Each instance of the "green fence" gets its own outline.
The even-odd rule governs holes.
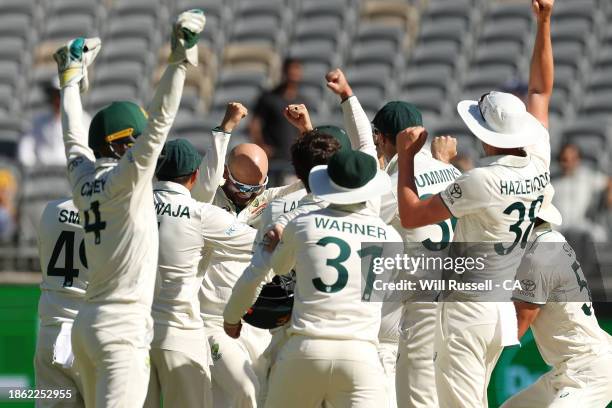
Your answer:
[[[33,387],[34,383],[33,359],[35,347],[37,328],[37,308],[39,293],[39,286],[29,285],[5,285],[0,287],[0,387],[11,387],[26,386]],[[507,348],[502,355],[493,373],[489,388],[489,403],[491,408],[497,407],[507,398],[533,382],[542,374],[547,371],[547,367],[541,358],[532,337],[528,332],[521,347],[515,347]],[[33,403],[11,401],[0,395],[0,407],[24,407],[33,406]],[[600,323],[608,332],[612,332],[612,320],[607,320]]]

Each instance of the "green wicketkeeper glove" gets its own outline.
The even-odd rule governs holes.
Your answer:
[[[72,84],[79,83],[81,93],[85,92],[88,88],[87,68],[92,64],[101,48],[101,42],[99,38],[86,38],[80,37],[70,41],[65,45],[57,50],[53,56],[58,66],[58,71],[60,83],[60,89]]]
[[[171,40],[171,52],[169,60],[170,65],[186,61],[194,66],[198,66],[198,50],[197,43],[199,39],[199,35],[203,30],[205,25],[206,19],[202,10],[194,9],[182,13],[178,16],[173,28]]]

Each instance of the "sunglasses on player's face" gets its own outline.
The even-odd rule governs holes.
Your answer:
[[[239,182],[235,180],[230,171],[228,166],[226,166],[228,176],[229,180],[232,184],[235,189],[242,193],[257,193],[263,190],[266,186],[268,182],[268,176],[262,184],[256,185],[252,185]]]

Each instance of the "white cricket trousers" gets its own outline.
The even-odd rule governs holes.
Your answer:
[[[579,357],[580,361],[570,361],[553,369],[542,376],[532,385],[512,397],[503,404],[501,408],[529,408],[533,407],[544,408],[605,408],[612,400],[612,353],[609,351],[600,355]]]
[[[398,347],[398,342],[396,341],[379,339],[378,352],[379,358],[384,371],[388,408],[397,408],[396,387],[396,367]]]
[[[146,408],[156,408],[161,407],[160,401],[163,396],[163,406],[168,407],[199,408],[212,408],[212,394],[210,370],[206,358],[201,358],[198,362],[185,353],[178,351],[153,348],[150,350],[151,366],[151,374],[147,396],[144,406]]]
[[[439,408],[488,408],[487,389],[491,374],[503,349],[498,324],[499,317],[497,305],[493,302],[456,302],[440,302],[440,311],[436,327],[435,340],[435,373],[439,404]]]
[[[214,408],[252,408],[257,407],[260,400],[260,393],[261,385],[265,380],[268,365],[264,360],[263,354],[270,342],[271,336],[269,331],[256,328],[247,324],[243,324],[240,336],[237,340],[225,335],[222,318],[211,318],[205,317],[204,324],[210,347],[213,364],[211,368],[213,404]]]
[[[435,376],[434,360],[434,346],[438,304],[434,302],[405,302],[403,310],[403,314],[400,329],[400,338],[396,368],[395,387],[397,395],[397,406],[403,408],[429,408],[438,406],[438,401]]]
[[[72,395],[71,398],[61,399],[37,399],[35,405],[39,408],[79,408],[84,407],[84,403],[82,395],[82,390],[81,379],[76,368],[73,364],[70,368],[66,368],[54,362],[55,346],[61,326],[40,326],[38,336],[34,361],[36,389],[63,390],[70,390]]]
[[[86,408],[124,408],[141,407],[145,400],[148,388],[149,374],[149,353],[148,346],[134,346],[143,342],[133,343],[120,336],[126,332],[119,327],[112,332],[91,328],[91,321],[95,319],[95,311],[82,309],[77,316],[72,333],[72,343],[76,367],[82,378],[84,400]]]
[[[269,388],[265,408],[320,408],[324,402],[336,408],[378,408],[387,406],[385,376],[378,355],[377,345],[371,342],[352,340],[318,339],[293,334],[283,347],[271,371]]]

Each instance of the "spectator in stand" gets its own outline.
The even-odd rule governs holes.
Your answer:
[[[45,84],[45,92],[49,106],[48,110],[34,117],[32,121],[30,132],[22,137],[18,147],[18,157],[19,161],[24,167],[43,166],[66,166],[66,159],[62,135],[60,108],[60,102],[59,83],[57,77]],[[85,129],[88,129],[91,117],[84,111],[84,121]]]
[[[553,201],[554,205],[559,209],[563,216],[563,229],[591,230],[592,223],[587,219],[587,211],[594,201],[608,185],[610,178],[606,175],[581,164],[581,154],[578,146],[569,142],[560,149],[559,160],[562,175],[551,180],[556,192]]]
[[[0,242],[4,243],[12,239],[16,228],[16,214],[15,201],[17,189],[17,184],[14,176],[11,170],[4,168],[0,169]]]
[[[594,228],[593,233],[595,241],[604,242],[608,242],[612,241],[612,178],[610,178],[606,189],[595,203],[587,215],[592,219]]]
[[[283,62],[281,83],[272,90],[263,92],[256,103],[254,114],[249,126],[250,135],[253,142],[263,148],[271,160],[271,172],[280,169],[281,176],[275,183],[285,184],[284,175],[293,171],[290,164],[290,147],[300,133],[284,117],[283,112],[286,106],[293,104],[304,104],[308,106],[312,106],[307,97],[300,93],[300,84],[303,74],[301,62],[295,59],[289,58]]]

